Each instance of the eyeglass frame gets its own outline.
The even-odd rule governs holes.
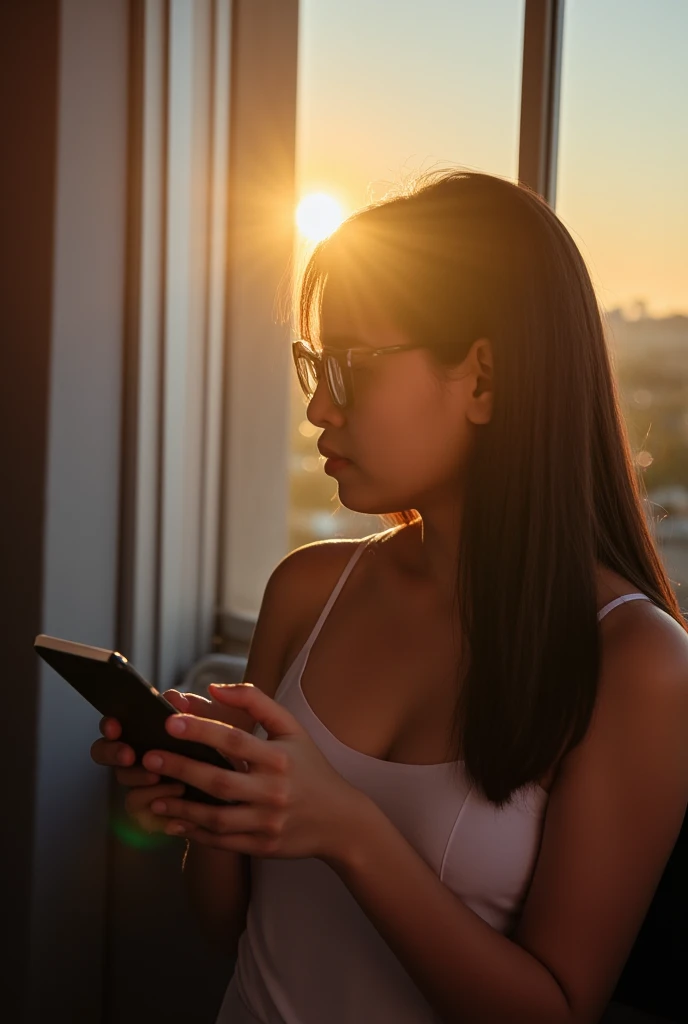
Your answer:
[[[426,346],[420,342],[393,345],[374,349],[366,346],[355,346],[342,349],[336,354],[330,351],[318,352],[302,339],[298,339],[292,342],[292,353],[300,386],[306,397],[312,400],[314,393],[310,394],[303,386],[298,366],[298,359],[301,354],[312,360],[317,382],[320,383],[321,377],[317,367],[323,365],[323,357],[334,361],[342,372],[342,377],[345,393],[345,399],[343,403],[338,401],[331,385],[329,375],[325,369],[324,376],[332,402],[339,408],[349,408],[353,407],[354,391],[353,364],[351,359],[352,353],[358,353],[372,357],[420,348]],[[348,387],[341,361],[341,356],[345,356],[348,373]]]

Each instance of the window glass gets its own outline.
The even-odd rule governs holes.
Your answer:
[[[297,261],[301,261],[314,240],[331,231],[342,217],[369,201],[381,198],[390,187],[411,174],[450,164],[517,178],[524,0],[494,0],[479,4],[466,0],[395,0],[301,0],[299,55],[297,158],[298,214]],[[292,374],[290,549],[323,537],[362,536],[383,528],[379,517],[358,514],[338,505],[336,479],[326,475],[315,443],[322,432],[306,420],[306,400]]]
[[[569,0],[565,14],[556,211],[572,233],[588,263],[603,310],[635,461],[652,503],[649,507],[666,566],[684,610],[688,607],[688,187],[688,119],[685,112],[688,93],[688,4],[656,0],[652,4],[622,0]]]

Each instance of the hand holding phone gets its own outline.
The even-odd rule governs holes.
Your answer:
[[[164,833],[170,819],[152,813],[150,806],[155,800],[183,796],[185,785],[175,780],[164,782],[159,774],[151,772],[136,762],[136,755],[133,748],[121,741],[121,726],[116,719],[104,717],[99,723],[101,738],[95,741],[91,748],[91,758],[96,764],[113,769],[118,783],[130,789],[125,798],[125,809],[140,828],[149,833]],[[169,699],[176,704],[173,694]],[[179,706],[179,711],[186,710]]]
[[[133,750],[138,763],[145,752],[153,749],[166,750],[228,770],[235,770],[234,764],[220,752],[204,744],[177,739],[168,733],[165,724],[167,718],[181,710],[163,696],[133,668],[126,658],[118,652],[95,647],[41,634],[35,640],[33,649],[105,717],[115,719],[121,727],[121,740]],[[185,798],[213,804],[223,804],[221,800],[187,784],[183,794]],[[204,699],[199,697],[198,701],[205,705]]]
[[[115,718],[103,717],[99,724],[101,736],[91,747],[91,758],[96,764],[113,769],[118,783],[130,789],[125,800],[126,811],[136,822],[138,826],[148,833],[165,833],[170,821],[168,817],[154,814],[150,809],[151,804],[158,799],[183,796],[185,785],[175,780],[165,783],[159,774],[149,771],[137,762],[134,749],[121,740],[121,725]],[[184,694],[174,689],[164,691],[163,695],[179,712],[208,718],[221,719],[223,707],[197,694]],[[243,762],[233,764],[237,770],[244,771],[247,763]]]

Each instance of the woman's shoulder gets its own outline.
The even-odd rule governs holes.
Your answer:
[[[291,570],[309,571],[318,576],[328,577],[334,571],[343,569],[351,558],[358,547],[364,544],[372,548],[379,549],[393,539],[399,531],[398,526],[388,530],[378,531],[362,537],[352,538],[333,537],[312,541],[293,550],[281,560],[280,566],[289,566]]]
[[[688,640],[688,634],[676,620],[662,609],[651,599],[620,603],[612,612],[601,619],[600,626],[605,635],[620,637],[627,633],[630,637],[638,629],[646,633],[659,636],[666,635],[684,637]],[[643,592],[640,588],[621,575],[600,564],[598,568],[597,585],[597,608],[598,612],[618,598]]]
[[[293,550],[281,560],[274,572],[273,577],[280,591],[284,612],[290,623],[289,638],[286,648],[285,664],[289,665],[311,631],[322,610],[359,545],[370,538],[328,538],[307,543]]]
[[[357,547],[365,541],[371,540],[375,535],[369,535],[368,537],[354,538],[328,538],[312,541],[294,549],[282,559],[280,566],[288,563],[292,566],[297,566],[301,569],[317,572],[344,564],[350,559]]]
[[[639,687],[660,688],[663,684],[659,681],[665,678],[667,686],[678,685],[688,688],[688,632],[680,623],[651,600],[636,600],[622,603],[600,621],[602,663],[600,680],[611,691],[627,697],[632,680],[638,680]],[[598,609],[619,597],[642,591],[618,574],[605,570],[601,576],[598,591]]]
[[[303,608],[309,609],[326,599],[357,549],[363,542],[371,539],[374,535],[362,538],[330,538],[313,541],[292,550],[278,563],[273,575],[280,580],[282,587],[290,596],[290,600],[297,603]]]

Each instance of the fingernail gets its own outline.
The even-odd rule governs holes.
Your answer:
[[[165,801],[158,799],[153,801],[151,805],[151,810],[155,813],[159,813],[161,814],[167,812],[167,805]]]
[[[253,687],[254,684],[248,682],[234,683],[216,683],[214,682],[209,684],[209,686],[219,689],[227,690],[228,689],[233,689],[239,687]]]
[[[168,729],[175,734],[180,735],[186,731],[187,727],[186,721],[180,716],[174,716],[169,719]]]
[[[128,752],[124,750],[120,750],[117,754],[116,759],[118,764],[123,765],[127,765],[129,762],[129,757]]]
[[[158,755],[153,754],[147,756],[145,762],[145,767],[153,769],[158,769],[162,767],[163,763],[162,757]]]
[[[185,825],[179,824],[174,824],[170,826],[166,830],[168,834],[180,835],[186,833],[187,829]]]

